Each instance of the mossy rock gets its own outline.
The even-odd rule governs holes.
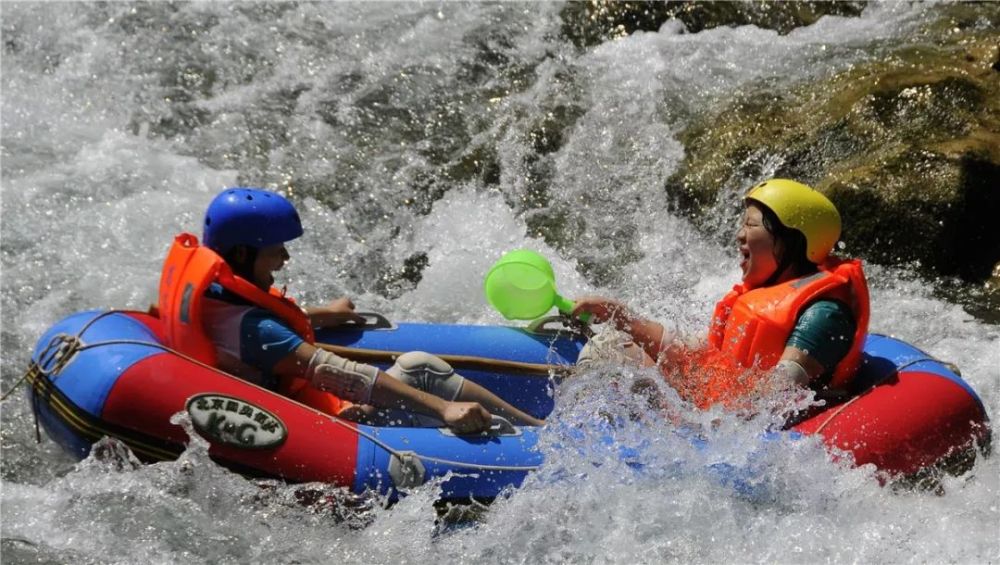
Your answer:
[[[844,239],[850,253],[886,263],[912,262],[931,272],[984,282],[1000,257],[1000,232],[994,225],[1000,216],[1000,58],[996,36],[965,37],[945,45],[903,49],[880,61],[854,67],[835,76],[780,92],[766,82],[744,90],[739,97],[696,119],[679,137],[688,151],[680,169],[668,182],[667,190],[682,208],[701,218],[718,209],[719,196],[767,176],[795,178],[811,184],[828,195],[840,209],[845,221]]]

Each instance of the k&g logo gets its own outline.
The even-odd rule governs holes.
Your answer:
[[[243,400],[219,394],[200,394],[189,399],[186,406],[196,430],[209,439],[223,444],[239,447],[256,449],[271,448],[281,445],[287,437],[287,429],[280,419],[263,409]]]

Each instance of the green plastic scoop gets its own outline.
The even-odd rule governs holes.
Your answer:
[[[560,296],[556,291],[554,272],[549,262],[541,255],[534,251],[521,249],[506,253],[496,262],[487,274],[484,281],[484,289],[487,300],[499,313],[509,320],[531,320],[544,316],[554,305],[562,314],[570,315],[575,303]]]

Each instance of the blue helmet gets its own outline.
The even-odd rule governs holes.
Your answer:
[[[255,248],[260,248],[286,242],[298,238],[304,233],[299,216],[293,205],[284,197],[277,193],[255,188],[229,188],[221,192],[209,205],[205,215],[203,237],[203,244],[220,254],[226,253],[236,245],[245,245]]]

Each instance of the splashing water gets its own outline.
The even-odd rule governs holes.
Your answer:
[[[3,5],[2,381],[5,392],[18,379],[37,336],[57,319],[84,308],[146,308],[154,299],[159,267],[174,233],[199,230],[201,212],[218,189],[238,183],[284,189],[297,201],[307,230],[280,278],[307,304],[349,293],[358,304],[395,318],[468,323],[502,323],[481,297],[481,276],[502,251],[531,247],[552,258],[562,294],[604,293],[622,298],[650,317],[674,320],[684,331],[701,332],[714,302],[738,276],[723,213],[717,233],[705,234],[671,211],[662,187],[685,151],[674,135],[691,115],[756,80],[778,88],[879,56],[935,17],[935,5],[874,3],[858,18],[829,17],[783,36],[751,26],[686,33],[673,23],[580,52],[559,35],[559,4],[150,4],[12,3]],[[424,485],[392,507],[322,486],[251,482],[214,465],[195,436],[179,461],[142,466],[120,445],[105,439],[88,459],[75,465],[48,440],[35,444],[30,409],[17,395],[3,404],[2,551],[8,560],[93,563],[170,562],[535,562],[987,562],[1000,560],[1000,462],[980,458],[967,475],[944,479],[944,496],[879,488],[873,470],[835,463],[815,440],[759,439],[768,423],[719,413],[680,413],[682,421],[711,431],[701,448],[621,383],[635,376],[633,370],[605,367],[583,372],[557,389],[557,408],[540,440],[547,462],[523,487],[498,500],[472,525],[443,528],[433,507],[436,485]],[[873,331],[897,336],[959,366],[992,415],[1000,412],[1000,330],[935,297],[933,285],[902,269],[872,265]],[[748,475],[720,479],[717,469],[749,468]],[[602,417],[621,424],[602,428]]]

